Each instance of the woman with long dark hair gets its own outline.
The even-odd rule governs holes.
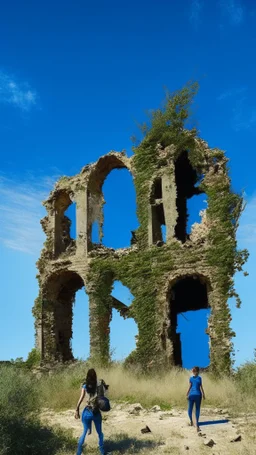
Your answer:
[[[86,434],[91,432],[91,426],[93,421],[98,434],[99,440],[99,446],[100,454],[104,455],[104,436],[102,432],[102,418],[101,413],[98,407],[97,403],[98,391],[97,393],[98,385],[97,376],[94,369],[89,369],[84,383],[83,383],[80,397],[77,406],[75,414],[75,418],[78,419],[80,418],[80,414],[79,409],[82,402],[85,397],[86,403],[85,407],[82,413],[82,421],[84,428],[83,433],[79,440],[78,444],[77,455],[82,455],[83,445],[85,440]],[[107,387],[103,380],[102,382],[104,385],[106,389]]]

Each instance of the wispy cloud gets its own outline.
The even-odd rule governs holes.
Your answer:
[[[240,87],[228,89],[222,92],[217,98],[217,102],[225,102],[229,101],[231,110],[231,116],[230,120],[232,128],[236,131],[248,130],[256,126],[256,108],[249,103],[251,103],[249,94],[247,92],[247,86],[242,86]]]
[[[38,97],[36,91],[31,89],[27,83],[23,82],[19,82],[9,75],[1,71],[0,72],[0,102],[6,104],[11,105],[23,111],[28,111],[36,105]]]
[[[242,86],[241,87],[228,89],[224,91],[217,97],[217,101],[221,101],[225,100],[229,98],[236,97],[246,92],[248,87]]]
[[[7,178],[0,175],[0,215],[1,219],[0,228],[0,242],[8,248],[30,254],[39,254],[41,248],[44,240],[44,235],[40,223],[40,219],[46,214],[41,203],[45,198],[54,185],[55,177],[46,177],[36,178],[29,174],[25,181]]]
[[[255,127],[256,123],[256,108],[254,107],[248,107],[246,98],[242,98],[242,99],[237,101],[233,109],[232,124],[232,126],[235,131],[248,130]]]
[[[231,24],[235,26],[237,26],[241,24],[244,20],[245,14],[245,9],[242,3],[236,0],[223,0],[220,2],[220,6],[223,13],[228,19]]]
[[[200,22],[201,11],[203,7],[203,1],[201,0],[192,0],[189,19],[192,24],[197,28]]]
[[[238,241],[241,247],[256,245],[256,194],[248,200],[244,211],[241,216],[240,223],[237,234]]]

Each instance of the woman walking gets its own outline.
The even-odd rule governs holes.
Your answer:
[[[82,402],[85,397],[86,403],[85,407],[82,413],[82,421],[84,428],[83,434],[80,438],[78,443],[78,447],[76,455],[82,455],[83,446],[87,432],[90,435],[92,422],[94,422],[95,427],[98,434],[99,440],[99,446],[100,454],[104,455],[104,436],[102,432],[102,418],[101,413],[97,405],[97,390],[98,386],[97,377],[96,373],[94,369],[89,369],[87,373],[86,379],[82,387],[81,394],[77,406],[75,414],[75,418],[78,419],[80,418],[80,414],[79,409]],[[101,382],[105,385],[104,381]]]
[[[204,400],[205,399],[205,395],[202,383],[202,379],[199,375],[199,367],[194,367],[192,370],[192,375],[189,380],[189,388],[187,393],[188,405],[188,414],[190,421],[190,425],[193,426],[193,420],[192,416],[193,410],[194,405],[195,405],[196,411],[195,413],[196,417],[196,427],[198,432],[200,431],[199,424],[200,411],[202,396]]]

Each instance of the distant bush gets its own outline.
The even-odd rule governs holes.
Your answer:
[[[31,370],[36,367],[40,365],[41,356],[39,351],[35,348],[33,348],[29,353],[26,361],[22,357],[14,359],[11,359],[10,364],[10,365],[15,367],[18,368],[26,370]]]
[[[236,382],[239,388],[243,394],[248,395],[254,396],[256,399],[256,349],[254,353],[254,358],[252,361],[248,361],[238,368],[235,375]]]
[[[61,450],[63,454],[75,448],[75,442],[70,433],[62,430],[53,430],[41,426],[39,418],[40,404],[40,396],[38,386],[38,381],[34,379],[31,374],[16,367],[5,366],[0,368],[0,455],[42,455],[46,453],[49,455],[53,455]]]

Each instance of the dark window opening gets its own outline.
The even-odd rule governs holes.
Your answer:
[[[159,176],[159,178],[156,178],[153,184],[152,191],[152,198],[154,201],[158,199],[162,199],[162,180]]]
[[[159,244],[166,242],[166,232],[165,219],[163,205],[162,203],[154,205],[151,206],[152,214],[152,222],[153,242],[155,244]]]
[[[199,277],[185,277],[177,281],[171,289],[169,302],[170,306],[170,319],[169,336],[173,343],[173,347],[174,365],[189,368],[194,365],[198,365],[203,368],[209,364],[209,339],[205,332],[207,325],[207,317],[209,314],[207,287],[206,283],[200,280]]]
[[[75,245],[76,233],[76,203],[71,200],[69,193],[63,191],[59,193],[55,203],[55,233],[54,244],[55,257],[57,257],[62,253],[66,251],[68,247]]]
[[[163,203],[162,184],[162,177],[157,177],[154,181],[152,187],[151,194],[151,198],[152,224],[152,236],[153,244],[161,245],[166,242],[166,232],[165,219]]]
[[[188,200],[194,196],[198,195],[202,193],[198,187],[202,180],[203,176],[198,174],[196,170],[192,166],[189,160],[188,156],[188,152],[184,151],[186,152],[181,153],[175,163],[175,175],[177,196],[176,197],[176,205],[178,216],[176,225],[175,230],[175,235],[178,240],[185,242],[189,236],[190,229],[188,221],[189,216],[188,213]]]
[[[110,325],[110,342],[111,356],[112,360],[124,360],[136,347],[136,340],[138,333],[138,328],[136,323],[133,318],[125,318],[125,308],[122,313],[122,303],[128,307],[132,304],[134,298],[129,289],[120,282],[115,280],[113,290],[111,295],[116,299],[117,299],[116,306],[120,305],[119,309],[113,308],[112,313],[112,319]]]

